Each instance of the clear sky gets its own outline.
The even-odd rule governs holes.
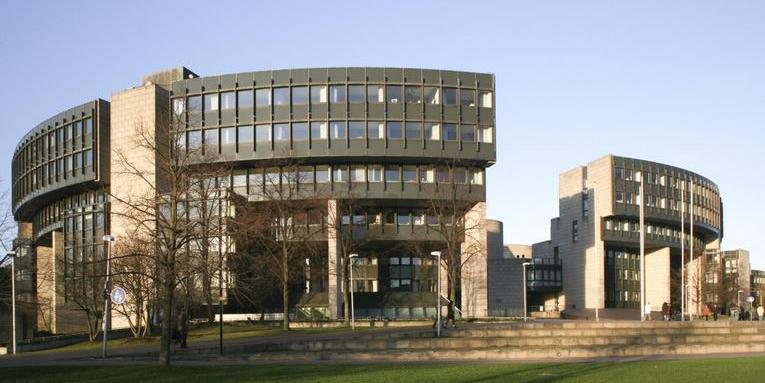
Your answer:
[[[3,1],[0,5],[0,130],[0,178],[9,180],[11,155],[19,138],[38,123],[63,110],[96,98],[109,99],[113,92],[137,85],[146,73],[183,64],[202,76],[245,71],[322,66],[403,66],[489,72],[496,73],[497,163],[488,172],[489,215],[504,222],[505,242],[530,243],[549,239],[549,219],[557,215],[558,173],[609,153],[651,160],[693,170],[719,184],[725,207],[725,247],[750,249],[754,268],[765,268],[765,246],[760,240],[763,233],[765,170],[765,1],[441,1],[304,1],[239,2],[229,1]]]

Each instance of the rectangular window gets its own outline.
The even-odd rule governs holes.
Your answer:
[[[324,140],[328,139],[328,128],[326,122],[310,122],[311,134],[311,140]]]
[[[386,101],[389,103],[400,103],[401,101],[401,86],[395,85],[390,85],[386,86]]]
[[[443,104],[446,105],[457,105],[457,89],[455,88],[443,88]]]
[[[383,128],[383,123],[378,121],[368,121],[367,124],[367,133],[369,139],[384,139]]]
[[[411,122],[407,122],[405,125],[406,133],[406,139],[409,140],[421,140],[421,134],[420,123]]]
[[[189,131],[188,134],[188,146],[189,150],[197,150],[201,148],[202,142],[202,133],[199,129],[194,131]]]
[[[454,183],[457,184],[466,184],[467,182],[467,178],[466,169],[464,168],[454,168],[453,171],[453,175]]]
[[[332,121],[334,122],[330,122],[330,129],[331,139],[336,140],[345,139],[346,135],[346,123],[344,122]]]
[[[230,127],[226,128],[221,128],[220,132],[221,136],[220,138],[222,146],[231,145],[236,145],[236,128]]]
[[[367,85],[367,99],[368,103],[382,103],[384,100],[384,90],[383,86],[379,85]]]
[[[479,127],[478,130],[478,141],[482,143],[492,143],[493,141],[493,129],[490,127]]]
[[[303,166],[305,167],[300,167],[298,173],[298,182],[304,184],[310,184],[314,183],[314,174],[313,167],[307,166]]]
[[[386,182],[391,183],[396,183],[401,181],[400,170],[399,166],[385,166],[385,178]]]
[[[420,183],[434,183],[435,181],[435,176],[433,167],[421,166],[419,170],[419,177]]]
[[[368,181],[371,182],[382,182],[382,167],[378,165],[370,165],[368,168]]]
[[[315,85],[310,87],[310,100],[311,104],[319,104],[326,103],[328,98],[327,95],[327,85]]]
[[[184,99],[180,98],[176,98],[178,99],[173,99],[172,105],[173,104],[172,108],[173,112],[176,117],[181,115],[184,113],[185,109],[185,103]]]
[[[440,126],[439,124],[429,123],[425,123],[424,130],[424,136],[426,140],[432,140],[436,141],[440,140]]]
[[[232,91],[227,92],[222,92],[220,95],[221,98],[220,101],[221,110],[232,110],[236,108],[236,93]]]
[[[443,124],[443,137],[444,141],[456,141],[457,139],[457,128],[456,124]]]
[[[256,125],[255,130],[256,136],[255,138],[257,143],[265,143],[271,141],[271,125],[265,124],[263,125]]]
[[[349,180],[349,174],[348,167],[346,166],[333,166],[333,181],[339,183],[347,183]]]
[[[437,182],[440,184],[445,184],[449,183],[449,169],[446,167],[439,167],[436,172]]]
[[[238,104],[238,109],[248,109],[253,107],[253,90],[241,90],[237,92]]]
[[[308,104],[309,99],[308,90],[308,86],[301,86],[297,87],[291,87],[292,105],[304,105]]]
[[[349,121],[349,139],[363,139],[364,137],[365,126],[363,121]]]
[[[470,180],[470,184],[475,185],[483,185],[483,170],[481,169],[470,169],[469,174]]]
[[[572,223],[572,241],[576,242],[579,238],[579,231],[578,220],[573,220]]]
[[[353,166],[351,169],[350,178],[351,176],[351,182],[357,182],[361,183],[366,181],[366,168],[363,166]]]
[[[289,124],[275,124],[273,125],[274,133],[274,141],[289,141]]]
[[[308,123],[292,123],[292,137],[293,141],[307,141],[309,138],[309,127]]]
[[[191,96],[187,98],[187,103],[186,103],[188,111],[191,112],[201,112],[202,110],[202,101],[201,96]]]
[[[480,91],[478,92],[479,96],[479,107],[488,108],[492,108],[493,106],[492,92],[488,91]]]
[[[408,183],[416,183],[417,181],[417,167],[413,165],[406,165],[402,167],[402,176],[403,182]]]
[[[315,174],[316,176],[316,183],[327,183],[330,181],[329,176],[329,167],[327,166],[318,166],[317,165]]]
[[[471,89],[466,89],[462,88],[464,89],[460,89],[460,102],[462,106],[469,106],[474,107],[475,105],[475,91]]]
[[[350,103],[363,103],[365,99],[364,91],[365,87],[364,85],[348,85],[348,98]]]
[[[460,128],[461,141],[464,142],[475,142],[475,126],[473,125],[461,125]]]
[[[440,89],[437,87],[430,87],[426,86],[425,88],[424,86],[424,102],[427,104],[440,104]]]
[[[204,97],[204,111],[207,112],[213,111],[217,111],[219,106],[218,101],[218,95],[217,93],[213,93],[211,94],[205,94]]]
[[[267,106],[271,105],[271,88],[261,88],[255,90],[255,98],[256,106],[260,107]]]
[[[405,86],[405,98],[407,103],[418,104],[422,103],[422,88],[419,86]]]
[[[346,92],[345,85],[332,85],[329,87],[330,103],[342,103],[346,102]]]
[[[204,131],[204,135],[205,145],[209,147],[216,147],[215,151],[217,151],[217,147],[219,142],[218,131],[217,129],[208,129]]]
[[[386,123],[386,127],[387,137],[389,139],[402,139],[402,131],[401,122],[398,122],[390,121]]]
[[[236,129],[238,129],[238,150],[251,149],[253,146],[253,141],[254,135],[252,126],[240,126]]]
[[[273,105],[289,105],[290,101],[290,89],[287,87],[278,87],[273,89]]]

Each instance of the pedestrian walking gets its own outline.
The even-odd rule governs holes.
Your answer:
[[[177,316],[176,319],[175,333],[176,333],[178,343],[180,343],[181,348],[187,348],[188,323],[186,312],[182,310]]]

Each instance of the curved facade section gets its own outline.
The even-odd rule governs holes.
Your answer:
[[[102,156],[108,156],[108,150],[102,152],[101,147],[108,147],[109,117],[109,103],[102,100],[95,100],[62,112],[41,123],[24,136],[15,150],[12,162],[12,187],[13,213],[17,221],[39,221],[38,227],[48,226],[52,218],[61,214],[55,202],[68,196],[90,190],[94,190],[108,183],[108,160],[104,160]]]

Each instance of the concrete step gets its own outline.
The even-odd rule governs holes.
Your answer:
[[[730,334],[765,334],[765,327],[751,327],[684,327],[626,328],[525,328],[516,329],[494,328],[455,330],[450,330],[447,336],[454,337],[482,338],[493,337],[528,337],[603,336],[620,335],[627,336],[650,335],[676,335],[680,334],[697,335]]]

